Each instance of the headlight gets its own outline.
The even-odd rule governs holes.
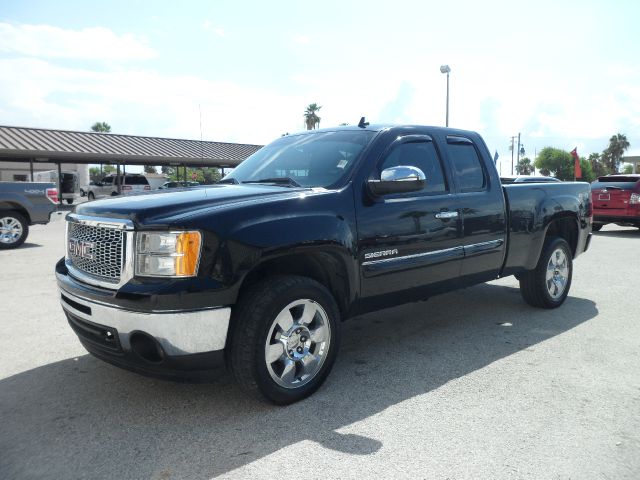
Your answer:
[[[201,243],[201,234],[197,231],[188,231],[186,232],[142,232],[137,235],[136,262],[136,275],[145,276],[178,277],[190,277],[196,275],[200,257]]]

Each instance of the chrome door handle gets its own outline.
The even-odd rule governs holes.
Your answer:
[[[443,211],[435,214],[435,218],[442,219],[450,219],[457,218],[458,216],[458,212],[456,211]]]

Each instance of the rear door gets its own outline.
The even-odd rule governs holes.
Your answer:
[[[489,171],[483,159],[480,148],[472,139],[463,134],[447,135],[447,154],[457,186],[459,204],[463,226],[464,259],[462,263],[461,282],[471,284],[482,282],[496,278],[503,263],[506,246],[506,212],[504,196],[501,184],[495,171]]]
[[[426,186],[419,192],[387,195],[374,201],[364,198],[357,203],[359,260],[361,265],[361,297],[380,299],[382,304],[389,305],[426,297],[449,288],[448,284],[456,281],[460,273],[463,250],[461,244],[462,227],[456,196],[453,191],[441,158],[431,136],[412,134],[398,137],[386,150],[376,164],[369,178],[379,179],[383,169],[396,166],[413,166],[422,170],[426,177]]]

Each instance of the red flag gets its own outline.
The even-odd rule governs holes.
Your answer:
[[[577,153],[577,147],[575,147],[570,153],[574,159],[575,178],[577,179],[582,177],[582,175],[580,163],[580,159]]]

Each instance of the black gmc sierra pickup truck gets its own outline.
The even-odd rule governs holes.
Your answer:
[[[358,314],[413,301],[509,275],[517,276],[524,300],[535,307],[552,308],[562,305],[570,289],[573,259],[586,250],[591,237],[592,205],[588,183],[549,183],[502,185],[485,143],[477,133],[436,127],[363,125],[301,133],[280,138],[255,153],[214,187],[110,199],[78,205],[67,218],[66,256],[55,265],[61,303],[70,324],[87,350],[100,359],[137,372],[176,378],[205,378],[226,364],[245,390],[277,404],[288,404],[312,394],[327,377],[338,353],[341,321]]]

